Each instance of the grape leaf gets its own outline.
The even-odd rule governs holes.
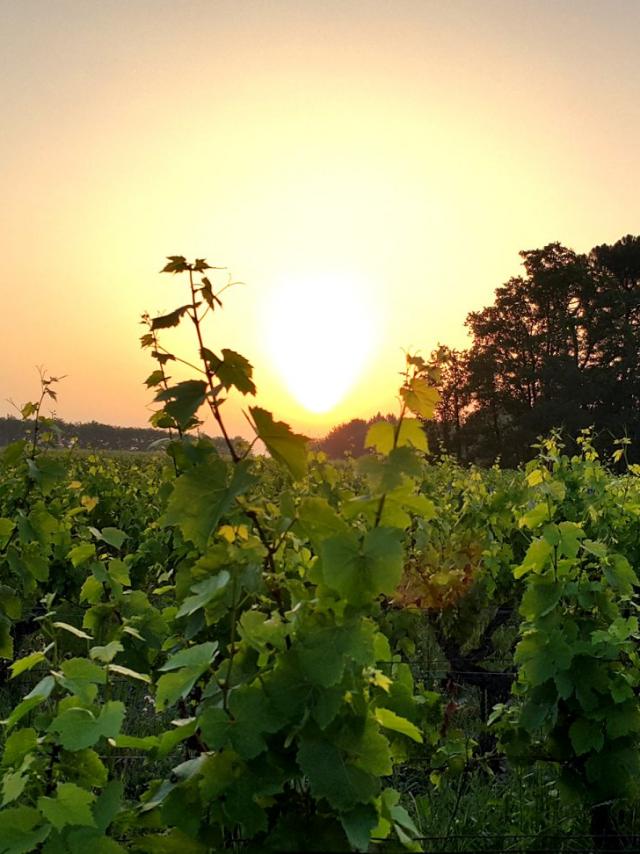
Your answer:
[[[204,550],[211,535],[215,530],[221,518],[229,509],[238,495],[247,491],[256,478],[249,472],[249,463],[245,461],[233,467],[233,474],[228,484],[228,466],[224,460],[217,458],[193,467],[176,479],[167,505],[167,509],[161,521],[164,526],[178,526],[186,539],[191,540],[199,549]]]
[[[415,414],[421,418],[428,419],[432,418],[436,407],[440,399],[440,395],[438,391],[435,387],[429,385],[425,379],[421,377],[414,377],[407,385],[402,388],[400,392],[407,407]]]
[[[206,394],[206,382],[199,380],[187,380],[165,389],[161,389],[156,395],[155,400],[164,403],[163,411],[176,421],[178,425],[184,429],[188,429],[191,425],[193,418],[205,400]]]
[[[274,421],[272,413],[258,407],[250,407],[249,409],[253,418],[257,435],[264,443],[272,457],[287,468],[295,479],[300,479],[305,476],[307,469],[307,444],[310,440],[303,435],[294,433],[286,422]]]
[[[24,854],[37,850],[51,832],[51,825],[38,826],[42,821],[42,816],[38,811],[30,807],[20,806],[0,811],[0,854]]]
[[[423,743],[423,738],[421,732],[412,722],[388,709],[382,708],[376,708],[375,713],[375,720],[383,727],[398,732],[406,736],[419,743]]]
[[[68,708],[58,715],[49,726],[48,731],[58,734],[60,742],[65,749],[73,751],[80,750],[95,744],[103,737],[108,738],[115,738],[119,733],[125,714],[125,705],[120,701],[108,701],[103,707],[97,719],[90,710],[77,707]]]
[[[230,349],[222,348],[222,360],[209,350],[205,350],[203,354],[208,364],[222,385],[227,390],[234,387],[244,395],[248,394],[255,395],[256,387],[252,379],[253,367],[249,361],[242,355]]]
[[[38,808],[58,831],[68,825],[74,825],[95,826],[95,820],[90,805],[94,802],[96,797],[93,793],[81,788],[73,783],[57,783],[55,797],[39,797],[38,802]]]
[[[297,758],[299,766],[308,779],[312,794],[316,799],[325,798],[336,810],[347,811],[359,803],[367,803],[378,793],[379,783],[376,777],[348,763],[345,756],[332,741],[307,736],[301,738]]]
[[[168,671],[178,669],[182,667],[201,667],[205,669],[213,662],[215,654],[218,648],[218,641],[213,641],[195,645],[179,651],[171,656],[163,666],[159,668],[162,671]]]
[[[156,317],[151,320],[151,329],[153,330],[171,328],[177,326],[183,316],[191,306],[190,304],[186,304],[165,315]]]
[[[373,599],[380,594],[392,594],[401,580],[403,565],[403,551],[401,543],[401,533],[396,529],[379,527],[368,532],[361,543],[355,534],[335,536],[324,541],[321,548],[322,570],[326,584],[350,602],[360,604]]]
[[[572,723],[569,729],[569,736],[576,755],[579,756],[592,751],[599,751],[602,747],[604,743],[604,735],[602,730],[602,726],[599,722],[592,720],[583,718],[579,718]]]

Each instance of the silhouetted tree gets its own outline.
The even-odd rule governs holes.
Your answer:
[[[640,238],[629,235],[611,246],[602,244],[584,256],[557,243],[522,252],[524,274],[513,278],[496,290],[494,304],[469,314],[466,322],[474,340],[467,351],[452,351],[445,348],[441,384],[442,401],[438,414],[445,446],[460,456],[485,461],[500,455],[507,464],[514,464],[528,457],[536,436],[562,426],[570,436],[593,423],[603,445],[626,432],[632,439],[640,436]]]

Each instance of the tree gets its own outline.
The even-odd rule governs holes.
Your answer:
[[[466,352],[443,350],[456,356],[443,371],[442,425],[448,425],[444,436],[454,423],[458,446],[449,448],[460,455],[463,440],[476,458],[495,457],[499,452],[509,465],[531,456],[530,447],[538,435],[549,432],[553,427],[563,427],[570,436],[592,423],[600,433],[601,446],[626,432],[632,438],[640,435],[640,238],[629,235],[613,245],[600,245],[587,254],[579,254],[557,243],[521,252],[525,274],[512,278],[496,290],[494,304],[469,314],[466,322],[474,341]]]

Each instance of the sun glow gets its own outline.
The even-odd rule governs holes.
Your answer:
[[[271,357],[288,390],[305,408],[314,413],[324,413],[336,406],[356,383],[371,353],[375,337],[375,314],[371,295],[357,277],[343,274],[326,273],[291,277],[280,282],[271,294],[265,317],[267,346]]]

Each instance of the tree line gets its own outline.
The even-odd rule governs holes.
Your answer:
[[[156,442],[166,439],[167,431],[151,428],[123,427],[105,424],[94,421],[83,423],[73,423],[55,418],[50,420],[49,428],[49,444],[59,448],[72,447],[83,449],[125,451],[144,451],[153,450]],[[22,439],[29,439],[32,431],[32,425],[19,418],[11,417],[0,417],[0,448]],[[211,440],[223,451],[223,439],[215,438]]]

